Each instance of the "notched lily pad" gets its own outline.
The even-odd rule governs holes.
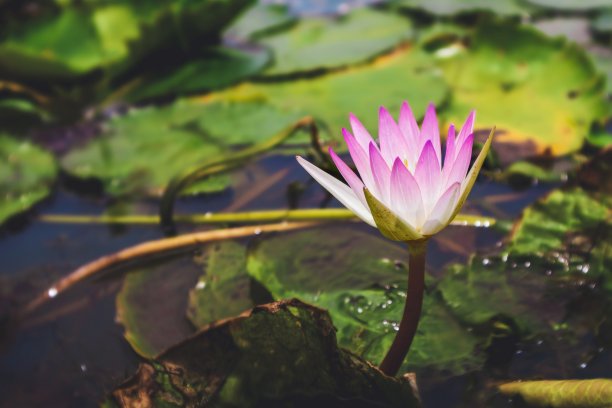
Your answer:
[[[49,194],[57,172],[57,167],[51,154],[26,141],[19,140],[0,134],[0,224],[12,216],[26,210]]]
[[[392,342],[403,308],[405,297],[406,268],[402,261],[408,256],[407,252],[386,240],[348,228],[331,227],[290,234],[263,240],[249,252],[247,267],[250,274],[267,288],[276,299],[295,297],[329,310],[338,331],[339,344],[367,359],[377,363],[381,361]],[[478,367],[484,359],[475,352],[478,340],[453,318],[435,296],[427,296],[419,329],[406,363],[402,366],[402,371],[425,367],[433,367],[455,373],[462,373]]]
[[[274,63],[264,71],[264,75],[280,75],[345,66],[370,59],[397,46],[400,42],[408,40],[412,35],[410,21],[397,14],[381,12],[368,9],[360,9],[337,19],[326,18],[322,17],[303,19],[290,29],[276,34],[260,37],[259,42],[272,50],[274,54]]]
[[[504,21],[488,21],[478,26],[470,42],[470,47],[449,58],[440,61],[447,80],[454,91],[449,110],[444,114],[447,120],[456,124],[462,123],[470,110],[475,109],[477,113],[476,125],[483,130],[497,125],[496,143],[535,143],[535,153],[549,152],[555,155],[561,155],[580,149],[589,131],[592,123],[605,117],[607,113],[607,104],[605,100],[605,80],[597,71],[588,55],[579,47],[562,39],[551,39],[532,28]]]
[[[189,406],[200,407],[310,407],[316,405],[340,407],[419,407],[419,402],[414,391],[407,381],[386,376],[367,362],[337,346],[334,327],[327,312],[296,300],[291,300],[259,306],[237,317],[211,325],[184,342],[172,347],[157,357],[154,362],[142,364],[137,374],[111,393],[109,404],[114,403],[122,407],[154,407],[158,406],[177,407]]]

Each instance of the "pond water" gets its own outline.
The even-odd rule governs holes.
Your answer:
[[[261,150],[229,172],[189,186],[190,194],[178,197],[173,213],[180,214],[229,213],[274,209],[343,208],[299,166],[293,155],[298,153],[324,164],[316,146],[301,132],[281,147],[261,148],[306,114],[316,117],[322,145],[334,145],[347,158],[337,132],[354,110],[373,131],[378,104],[398,105],[405,97],[421,118],[428,100],[437,105],[443,126],[461,122],[470,108],[477,109],[477,142],[496,124],[500,130],[481,176],[461,212],[498,220],[494,227],[450,226],[432,239],[428,249],[425,311],[411,354],[400,372],[415,372],[424,408],[528,406],[520,398],[501,395],[496,386],[513,380],[612,378],[612,246],[610,207],[611,86],[604,80],[612,71],[611,13],[598,7],[555,10],[545,0],[496,2],[496,6],[474,6],[464,1],[393,1],[382,9],[361,9],[378,1],[288,1],[289,8],[258,9],[225,31],[223,48],[214,41],[229,22],[224,16],[215,32],[191,31],[189,18],[203,12],[189,9],[180,13],[185,30],[170,35],[170,45],[183,35],[184,54],[168,46],[168,38],[150,36],[154,52],[138,40],[148,35],[147,24],[164,24],[144,5],[82,8],[72,2],[57,2],[49,21],[37,20],[48,11],[0,7],[2,21],[25,16],[34,22],[23,33],[11,28],[0,43],[0,407],[96,407],[138,369],[139,365],[220,318],[230,318],[260,302],[296,297],[330,311],[341,346],[377,364],[399,318],[407,254],[402,245],[385,240],[378,231],[354,220],[323,221],[305,230],[255,234],[219,244],[219,241],[173,251],[108,268],[58,294],[55,283],[89,261],[147,241],[168,237],[168,231],[156,223],[50,222],[45,215],[156,216],[160,210],[160,193],[174,176],[199,163],[233,157],[239,151],[255,147]],[[242,224],[177,223],[178,235]],[[68,39],[79,29],[84,37],[108,47],[101,54],[80,47]],[[102,22],[123,21],[140,28],[134,32],[115,33]],[[32,313],[21,314],[33,298],[47,293],[50,298]],[[40,33],[57,33],[57,44],[43,46],[35,38]],[[98,40],[90,39],[78,16],[93,20]],[[189,42],[198,38],[212,39],[203,51]],[[320,15],[348,13],[344,20],[323,20]],[[580,47],[535,30],[576,40]],[[14,66],[6,63],[6,55],[17,55]]]

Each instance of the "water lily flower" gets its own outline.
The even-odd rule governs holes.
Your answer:
[[[404,102],[401,107],[398,123],[383,106],[379,111],[378,144],[354,114],[349,115],[352,133],[343,128],[342,132],[358,175],[330,148],[329,153],[347,185],[298,156],[297,160],[309,174],[358,217],[370,225],[376,227],[388,238],[408,242],[425,240],[447,226],[459,212],[472,188],[491,144],[493,130],[470,170],[469,167],[472,155],[475,112],[471,112],[457,135],[453,124],[449,129],[443,156],[438,121],[433,103],[428,106],[420,130],[408,102]]]

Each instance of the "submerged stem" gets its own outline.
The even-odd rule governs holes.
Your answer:
[[[409,244],[409,267],[407,296],[402,318],[395,338],[388,352],[379,367],[386,375],[392,376],[396,375],[409,350],[417,329],[421,313],[424,290],[425,261],[426,257],[426,241],[414,242]]]

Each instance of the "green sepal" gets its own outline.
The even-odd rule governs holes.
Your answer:
[[[482,166],[490,149],[494,133],[496,128],[494,126],[475,161],[464,182],[465,186],[452,215],[449,219],[447,225],[450,224],[460,211],[473,187]]]
[[[368,189],[364,188],[365,197],[373,217],[378,228],[385,237],[392,240],[405,242],[418,241],[425,239],[423,235],[418,232],[412,227],[401,220],[397,215],[370,193]]]

